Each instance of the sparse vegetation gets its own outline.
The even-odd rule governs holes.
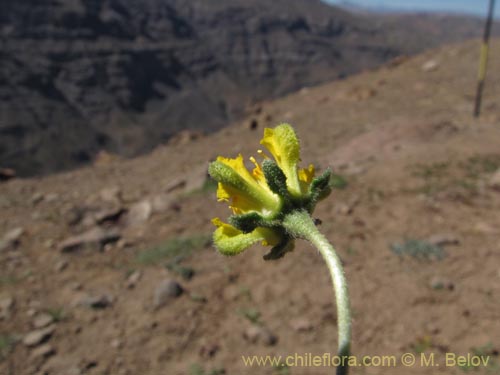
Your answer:
[[[449,162],[436,162],[438,163],[424,164],[419,164],[413,167],[412,174],[417,177],[420,177],[426,180],[435,179],[440,179],[446,176],[450,166]]]
[[[275,372],[274,370],[274,374],[279,375],[290,375],[290,369],[285,363],[281,363],[279,364],[274,366]]]
[[[0,361],[5,359],[13,349],[15,345],[16,341],[15,337],[11,335],[5,334],[1,334],[0,337]]]
[[[223,375],[227,372],[222,368],[214,368],[210,370],[206,370],[199,364],[196,363],[191,365],[189,371],[189,375]]]
[[[178,263],[181,261],[177,258],[170,262],[166,265],[167,269],[177,274],[186,280],[189,280],[194,276],[195,272],[193,268],[184,266]]]
[[[478,155],[471,157],[466,160],[459,163],[459,165],[466,173],[468,178],[475,179],[486,173],[492,173],[496,171],[500,166],[500,155],[494,154],[490,154],[488,155]]]
[[[211,242],[211,236],[209,235],[201,234],[192,236],[169,239],[162,244],[152,248],[143,251],[138,254],[136,259],[140,264],[149,265],[157,264],[162,261],[175,258],[176,256],[176,261],[179,262],[186,258],[194,252],[203,248]]]
[[[500,370],[500,365],[495,361],[493,357],[495,354],[498,355],[496,352],[492,343],[487,344],[479,347],[475,347],[471,348],[471,353],[473,356],[480,357],[482,360],[487,361],[485,365],[486,373],[491,374],[498,374]],[[476,371],[480,368],[471,364],[467,364],[465,365],[459,365],[459,367],[463,372],[467,373],[470,371]]]
[[[238,294],[239,296],[243,296],[247,298],[248,300],[252,300],[252,294],[250,288],[246,286],[241,286],[239,289]]]
[[[19,278],[14,275],[10,274],[6,274],[8,275],[0,275],[0,287],[4,287],[4,286],[16,284],[19,280]]]
[[[446,255],[445,251],[439,246],[435,245],[423,240],[414,239],[410,239],[402,243],[391,244],[390,247],[393,252],[394,253],[399,256],[410,256],[417,259],[424,260],[430,260],[435,259],[439,260],[443,259]]]
[[[240,314],[241,315],[254,324],[260,324],[261,313],[257,310],[253,308],[247,308],[243,309],[238,310]]]
[[[423,185],[416,189],[416,192],[425,194],[426,195],[431,195],[443,190],[449,185],[449,172],[450,164],[447,162],[435,162],[437,163],[425,164],[418,164],[411,167],[411,172],[413,176],[423,179]]]
[[[357,252],[352,246],[348,246],[350,247],[347,247],[346,252],[348,255],[352,256],[357,254]]]
[[[55,308],[50,308],[45,311],[45,312],[53,318],[55,322],[59,322],[62,321],[67,318],[67,315],[63,308],[57,307]]]
[[[471,195],[478,192],[477,184],[478,180],[485,175],[495,172],[500,166],[500,155],[494,154],[489,154],[485,155],[478,155],[456,162],[439,162],[427,164],[420,164],[410,167],[412,175],[422,179],[424,183],[418,188],[411,191],[430,195],[443,191],[456,191],[457,188],[464,190]]]
[[[192,301],[201,303],[205,303],[207,302],[207,298],[202,295],[195,293],[191,293],[189,296]]]
[[[433,347],[432,340],[433,339],[429,336],[424,336],[419,338],[418,338],[415,343],[411,346],[413,351],[416,353],[423,353]]]

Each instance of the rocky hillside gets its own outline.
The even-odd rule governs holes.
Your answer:
[[[167,141],[180,130],[207,133],[219,128],[238,118],[251,103],[375,67],[401,54],[411,54],[442,43],[478,35],[481,22],[474,19],[448,18],[448,23],[436,17],[416,22],[412,16],[402,19],[354,15],[316,0],[233,0],[217,1],[195,0],[118,0],[96,1],[70,0],[47,1],[31,0],[25,1],[3,0],[0,13],[0,167],[14,168],[19,175],[38,175],[86,164],[101,150],[125,156],[137,155]]]
[[[485,90],[483,115],[479,121],[471,119],[478,41],[433,51],[340,81],[308,89],[262,105],[247,118],[213,134],[195,139],[177,139],[147,155],[128,160],[100,159],[99,164],[42,178],[13,179],[0,184],[0,374],[91,375],[208,375],[306,375],[332,375],[332,368],[245,367],[241,355],[282,355],[330,353],[336,351],[336,315],[328,272],[317,251],[300,241],[294,251],[279,261],[264,262],[265,249],[257,245],[236,257],[224,258],[210,246],[211,217],[228,217],[227,204],[217,203],[212,185],[206,181],[206,166],[216,156],[255,155],[264,128],[286,120],[294,125],[301,140],[303,164],[313,163],[320,169],[333,166],[336,175],[333,194],[319,205],[314,215],[322,221],[321,230],[334,243],[345,266],[353,307],[353,351],[358,357],[379,355],[400,357],[403,353],[434,353],[441,375],[456,375],[471,372],[480,375],[500,373],[500,267],[499,263],[500,205],[500,71],[492,70]],[[351,374],[428,375],[429,367],[403,367],[400,363],[395,367],[354,367]],[[474,354],[490,358],[487,366],[474,369],[444,366],[445,353]],[[500,61],[500,40],[492,48],[492,62]]]

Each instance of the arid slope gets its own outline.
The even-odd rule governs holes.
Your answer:
[[[332,167],[339,176],[334,193],[318,207],[315,217],[322,219],[321,228],[336,246],[344,262],[352,297],[354,338],[353,350],[356,355],[396,355],[411,352],[434,353],[441,366],[432,373],[461,374],[464,369],[443,366],[444,352],[492,354],[489,367],[477,369],[479,375],[499,372],[500,293],[499,230],[500,191],[496,190],[493,175],[500,167],[500,72],[492,69],[488,77],[481,120],[471,118],[479,41],[439,49],[340,81],[300,92],[256,108],[252,116],[213,135],[193,140],[181,138],[142,157],[126,161],[104,156],[92,167],[42,178],[12,180],[0,185],[0,236],[11,232],[0,254],[1,279],[0,374],[222,374],[291,374],[332,374],[332,368],[245,368],[240,356],[258,354],[287,355],[336,351],[336,319],[329,277],[320,257],[310,246],[299,241],[295,251],[279,261],[266,263],[261,259],[265,250],[257,246],[235,258],[223,258],[206,242],[213,229],[209,219],[228,215],[227,206],[217,203],[204,174],[207,163],[218,155],[255,154],[263,128],[285,121],[292,123],[301,138],[303,163],[312,162],[321,168]],[[428,367],[354,368],[351,374],[429,374]],[[408,244],[398,256],[393,249],[409,240],[418,240],[420,258],[413,257]],[[492,67],[500,61],[500,41],[494,41]],[[109,242],[102,249],[91,242]],[[173,280],[185,290],[180,294]],[[86,238],[74,237],[86,232]]]

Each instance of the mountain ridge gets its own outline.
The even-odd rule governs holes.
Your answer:
[[[102,150],[127,157],[147,152],[182,130],[208,133],[239,119],[250,104],[283,95],[305,87],[344,77],[365,69],[371,69],[399,55],[415,53],[443,42],[469,37],[479,30],[479,23],[475,21],[468,26],[460,18],[460,27],[429,19],[411,24],[410,19],[360,17],[318,1],[303,0],[267,2],[260,0],[245,1],[153,0],[137,3],[131,0],[89,1],[18,2],[10,0],[4,2],[0,24],[2,48],[0,54],[0,166],[14,168],[20,176],[40,175],[88,164]]]

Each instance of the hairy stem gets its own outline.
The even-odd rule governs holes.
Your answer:
[[[351,330],[351,316],[347,285],[341,261],[335,250],[323,234],[317,228],[309,214],[305,211],[296,211],[285,218],[283,223],[288,232],[295,237],[304,239],[310,242],[319,250],[329,269],[333,285],[336,301],[338,320],[338,354],[342,359],[341,364],[337,369],[337,375],[348,375],[348,357],[350,354]]]

